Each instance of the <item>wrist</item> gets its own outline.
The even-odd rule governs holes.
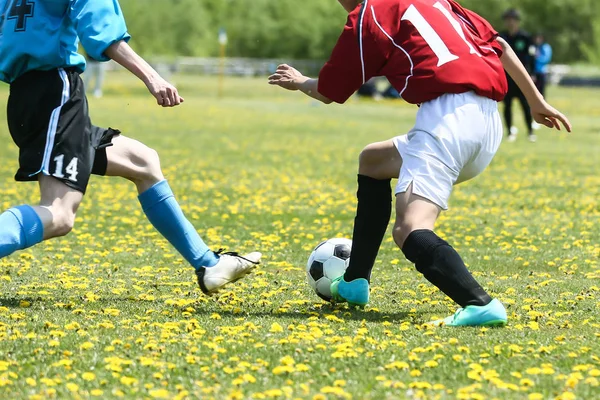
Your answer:
[[[300,89],[310,78],[302,75],[293,80],[293,83],[296,89]]]

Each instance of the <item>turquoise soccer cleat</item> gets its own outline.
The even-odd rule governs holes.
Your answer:
[[[356,306],[363,307],[369,302],[369,283],[366,279],[360,278],[347,283],[341,275],[340,277],[332,281],[331,288],[332,298],[333,302],[338,303],[347,302],[351,305]]]
[[[507,317],[506,310],[502,303],[497,299],[493,299],[490,303],[484,306],[468,306],[458,309],[455,314],[442,320],[435,321],[430,324],[437,326],[477,326],[502,327],[507,324]]]

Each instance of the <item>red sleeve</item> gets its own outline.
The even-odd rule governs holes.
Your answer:
[[[350,14],[343,32],[338,40],[329,60],[321,70],[319,75],[318,90],[320,94],[338,103],[342,104],[350,97],[367,81],[378,74],[385,62],[385,57],[378,49],[374,39],[363,24],[364,6]]]

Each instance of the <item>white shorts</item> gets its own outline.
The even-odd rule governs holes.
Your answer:
[[[402,158],[402,165],[395,194],[406,192],[411,184],[413,193],[431,201],[445,210],[448,206],[448,202],[453,185],[469,180],[480,174],[490,163],[498,149],[503,137],[503,128],[496,101],[476,95],[472,92],[459,94],[447,94],[421,105],[414,128],[406,135],[395,137],[394,142]]]

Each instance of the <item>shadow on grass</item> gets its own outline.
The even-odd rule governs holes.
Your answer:
[[[199,316],[210,316],[217,313],[223,318],[274,318],[294,320],[307,319],[314,317],[325,318],[330,315],[345,320],[376,322],[392,322],[413,321],[422,313],[394,312],[382,312],[371,310],[365,310],[324,305],[320,308],[314,308],[309,305],[304,309],[285,311],[262,309],[256,309],[254,305],[243,309],[239,312],[216,309],[212,306],[200,304],[193,306],[197,309],[192,313]],[[10,297],[8,298],[0,298],[0,307],[15,308],[24,310],[41,304],[56,303],[57,299],[48,299],[29,297],[18,298]],[[147,308],[152,308],[158,301],[141,301],[137,299],[123,298],[103,298],[88,304],[97,309],[114,306],[119,303],[127,303],[133,305],[135,310]],[[65,307],[55,307],[59,309],[68,310],[78,308],[79,304],[70,304]],[[29,303],[25,308],[23,302]]]
[[[260,311],[251,310],[247,311],[243,310],[241,312],[221,311],[218,312],[221,317],[236,318],[250,317],[259,319],[264,318],[276,318],[293,320],[306,319],[313,317],[324,318],[329,315],[335,315],[338,319],[347,320],[374,322],[400,322],[414,319],[417,314],[404,312],[379,312],[358,310],[329,308],[325,308],[318,311],[303,310],[282,312],[262,310]],[[199,315],[213,314],[215,310],[197,309],[194,314]],[[335,310],[339,312],[334,314]]]
[[[21,302],[28,302],[32,304],[35,302],[37,302],[41,300],[37,298],[26,297],[22,297],[24,298],[0,298],[0,307],[15,308],[24,308],[21,304]]]

